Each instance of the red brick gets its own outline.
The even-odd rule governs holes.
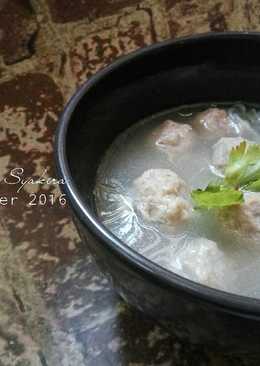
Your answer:
[[[249,0],[244,2],[243,3],[242,10],[243,14],[242,15],[248,22],[247,30],[250,31],[259,31],[260,29],[260,25],[259,21],[260,17],[260,5],[259,1]]]
[[[71,0],[48,0],[53,20],[56,22],[63,23],[74,21],[85,18],[86,20],[90,22],[97,18],[105,16],[114,14],[119,10],[125,7],[131,5],[135,5],[141,1],[135,0]]]
[[[33,10],[30,5],[29,0],[19,1],[21,0],[9,0],[0,2],[0,51],[6,64],[12,64],[23,59],[31,56],[33,52],[33,46],[32,44],[37,31],[37,26]]]
[[[211,31],[224,31],[232,28],[229,18],[232,14],[233,10],[233,4],[232,0],[221,0],[217,2],[213,0],[206,1],[186,0],[166,0],[166,6],[168,13],[170,30],[173,37],[180,36]]]
[[[122,55],[150,44],[156,41],[151,16],[144,10],[138,10],[129,14],[119,17],[115,25],[110,28],[96,32],[87,36],[81,36],[85,33],[81,30],[77,30],[79,35],[72,40],[73,45],[70,52],[70,66],[73,74],[78,84],[82,83],[87,78],[94,74],[101,68],[109,64]]]

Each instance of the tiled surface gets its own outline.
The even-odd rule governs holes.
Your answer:
[[[44,205],[28,206],[30,194],[46,194],[50,197],[59,197],[59,191],[54,184],[27,184],[20,191],[18,185],[4,183],[2,179],[7,178],[8,182],[13,182],[9,172],[13,169],[23,168],[23,178],[54,175],[53,153],[53,136],[59,115],[66,101],[80,84],[99,69],[121,55],[143,46],[172,37],[208,31],[237,30],[259,30],[260,6],[258,0],[142,0],[25,0],[0,0],[0,197],[6,197],[7,204],[0,206],[0,366],[63,366],[71,365],[104,366],[197,365],[222,366],[259,365],[260,359],[257,355],[240,358],[212,353],[206,350],[192,348],[186,344],[181,344],[156,324],[119,300],[113,289],[99,272],[85,248],[81,244],[70,218],[68,208],[50,200]],[[10,197],[18,197],[11,206]]]

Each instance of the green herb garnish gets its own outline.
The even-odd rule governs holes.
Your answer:
[[[244,190],[249,191],[256,192],[260,192],[260,180],[257,180],[255,181],[251,183],[250,183],[244,187]]]
[[[260,179],[260,145],[256,144],[247,144],[245,140],[241,144],[231,150],[229,157],[228,163],[225,170],[225,181],[229,184],[235,187],[239,188],[245,186],[254,182]]]
[[[224,178],[214,183],[210,183],[205,189],[196,189],[191,192],[191,196],[195,205],[195,208],[207,209],[216,208],[221,208],[240,204],[244,202],[243,191],[249,191],[260,192],[260,144],[248,144],[245,140],[242,143],[231,150],[224,174]]]
[[[220,185],[213,190],[210,185],[203,190],[198,189],[192,191],[191,196],[195,204],[195,208],[204,208],[208,209],[213,208],[220,208],[242,203],[243,201],[243,192],[236,190],[232,188],[228,188],[222,185]]]

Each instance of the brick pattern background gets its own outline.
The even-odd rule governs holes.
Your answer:
[[[260,5],[259,0],[35,0],[0,0],[0,177],[4,178],[12,168],[23,167],[27,176],[38,177],[45,168],[50,177],[54,175],[53,152],[53,139],[58,117],[68,99],[80,84],[103,67],[122,55],[155,42],[190,34],[212,31],[237,30],[260,30]],[[120,302],[114,293],[85,252],[83,261],[80,241],[72,223],[68,209],[50,205],[33,209],[26,207],[26,198],[33,188],[38,193],[58,194],[56,187],[48,186],[29,188],[28,186],[19,193],[19,201],[15,207],[0,207],[0,257],[5,259],[0,264],[0,309],[7,317],[0,317],[0,365],[89,365],[115,366],[124,365],[226,365],[259,364],[258,359],[249,359],[245,361],[192,349],[186,345],[182,346],[157,326]],[[0,195],[17,195],[14,187],[0,184]],[[92,280],[96,298],[85,285]],[[96,313],[91,313],[92,305],[97,308],[101,301],[103,307]],[[97,317],[102,317],[106,320],[98,327]],[[113,337],[107,333],[107,326],[114,330]]]

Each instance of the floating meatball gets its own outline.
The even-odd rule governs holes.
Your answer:
[[[244,200],[245,200],[243,204],[233,209],[233,216],[234,222],[238,229],[244,231],[242,232],[247,233],[251,236],[260,235],[260,192],[246,192],[244,195]]]
[[[176,253],[172,265],[173,270],[179,274],[189,279],[209,286],[223,289],[225,285],[224,271],[225,267],[225,257],[223,253],[219,248],[216,242],[203,238],[197,238],[188,243]]]
[[[187,200],[183,198],[172,195],[164,198],[158,199],[151,197],[141,202],[137,206],[140,211],[145,219],[149,221],[157,222],[161,223],[174,224],[180,223],[186,220],[190,217],[191,207]]]
[[[244,202],[240,205],[236,205],[232,207],[226,208],[219,212],[219,217],[220,221],[224,227],[230,231],[230,233],[235,232],[239,233],[241,236],[241,238],[245,238],[250,241],[250,246],[254,242],[258,242],[260,238],[260,192],[244,192]]]
[[[134,182],[134,186],[136,190],[138,198],[136,202],[136,206],[146,220],[156,222],[172,224],[179,223],[189,218],[192,210],[190,203],[184,198],[188,191],[186,184],[177,174],[170,170],[166,169],[152,169],[146,171],[138,178]]]
[[[191,144],[192,138],[192,128],[189,124],[177,123],[170,120],[166,120],[155,133],[156,139],[156,144],[160,146],[164,146],[173,148],[177,150],[181,150],[187,148]]]
[[[237,136],[240,131],[238,126],[229,118],[227,113],[225,110],[217,108],[210,108],[200,113],[195,117],[193,124],[194,129],[200,132],[207,132],[211,134],[212,138],[214,138],[217,136]]]
[[[138,178],[134,182],[134,184],[137,189],[139,194],[143,197],[151,196],[155,196],[159,195],[159,197],[173,194],[176,195],[183,193],[188,192],[187,186],[183,179],[180,178],[176,173],[171,170],[167,169],[151,169],[146,171]]]
[[[245,139],[244,139],[240,137],[222,137],[213,147],[213,152],[212,161],[213,165],[219,169],[223,169],[227,163],[228,161],[229,155],[233,147],[239,146],[241,142],[245,141]],[[246,140],[249,143],[251,143],[250,142]]]

